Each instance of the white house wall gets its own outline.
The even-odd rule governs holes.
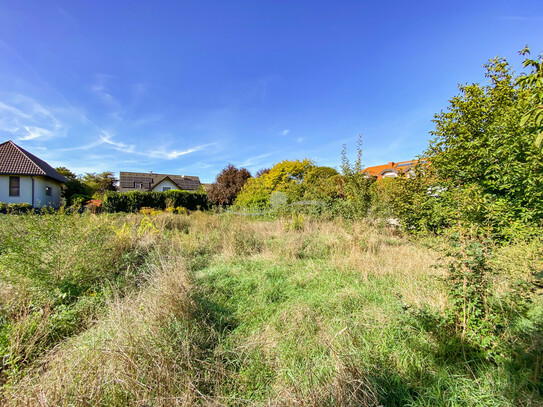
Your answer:
[[[61,187],[59,182],[47,177],[33,176],[34,180],[34,207],[49,206],[57,207],[60,205],[61,193]],[[25,203],[32,204],[32,177],[20,175],[20,196],[9,196],[9,181],[10,175],[0,175],[0,202],[11,203]],[[46,196],[46,187],[52,187],[52,196]]]
[[[153,191],[163,192],[163,187],[168,187],[172,190],[179,190],[179,187],[170,181],[166,179],[155,186],[152,190]]]
[[[20,176],[20,196],[9,196],[9,181],[10,175],[0,175],[0,202],[11,203],[25,203],[32,204],[32,179],[28,176]]]
[[[35,184],[35,200],[34,207],[49,206],[56,207],[60,206],[61,194],[61,189],[60,184],[56,181],[50,178],[44,177],[40,177],[34,176]],[[52,192],[51,196],[46,196],[46,187],[52,187]]]

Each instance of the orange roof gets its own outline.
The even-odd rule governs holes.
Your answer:
[[[388,170],[398,173],[407,171],[410,167],[418,161],[416,160],[408,160],[410,161],[396,162],[390,162],[387,164],[379,165],[366,168],[362,171],[371,176],[378,178],[376,179],[381,179],[384,172]]]
[[[86,205],[93,205],[97,207],[100,207],[102,203],[102,200],[96,199],[92,199],[88,201],[87,201]]]

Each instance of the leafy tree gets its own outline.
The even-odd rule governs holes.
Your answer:
[[[303,199],[306,185],[303,181],[307,175],[316,165],[309,159],[302,160],[285,160],[280,162],[275,165],[267,172],[263,171],[259,177],[249,180],[238,196],[236,202],[239,206],[257,208],[264,208],[270,206],[270,197],[272,192],[277,191],[285,193],[289,202],[294,202]]]
[[[72,205],[74,202],[74,197],[78,197],[84,200],[88,200],[92,195],[94,191],[88,186],[82,182],[81,178],[74,173],[66,167],[57,167],[55,170],[60,174],[64,176],[67,180],[65,186],[62,191],[62,196],[65,200],[67,205]]]
[[[485,65],[489,81],[487,85],[472,84],[459,86],[460,94],[452,98],[446,110],[436,115],[434,120],[436,127],[432,133],[435,137],[426,152],[436,184],[448,190],[441,199],[449,199],[449,205],[457,208],[476,224],[484,224],[495,232],[502,234],[519,224],[536,224],[543,219],[543,157],[534,143],[531,129],[521,124],[521,120],[533,107],[533,89],[520,87],[506,60],[497,58]],[[457,205],[468,191],[472,199],[465,202],[481,202],[481,205]]]
[[[338,198],[337,189],[337,177],[339,177],[338,171],[330,167],[321,166],[323,167],[314,167],[309,171],[303,181],[304,199],[316,200],[320,200],[328,198]]]
[[[258,170],[255,177],[261,177],[261,176],[269,173],[270,172],[270,168],[265,168]]]
[[[232,164],[228,164],[217,177],[215,183],[210,186],[207,192],[209,200],[213,203],[223,205],[231,205],[244,185],[251,176],[250,172],[244,168],[238,169]]]
[[[66,167],[58,167],[54,169],[68,180],[75,180],[78,178],[77,175],[70,170]]]
[[[268,207],[270,204],[270,197],[273,191],[266,185],[266,175],[255,178],[249,178],[237,196],[235,204],[241,207],[249,208],[262,209]]]
[[[273,166],[265,176],[267,186],[273,190],[280,190],[285,191],[289,190],[292,186],[301,184],[308,172],[316,166],[310,159],[304,159],[302,160],[285,160]]]
[[[340,176],[335,169],[328,167],[318,167],[309,159],[301,160],[285,160],[278,163],[268,170],[262,172],[259,177],[249,179],[240,192],[236,200],[236,204],[243,207],[256,208],[264,208],[269,207],[271,203],[270,199],[273,193],[280,192],[284,195],[275,196],[286,196],[288,202],[295,202],[305,200],[321,200],[337,196],[337,183],[334,178]]]
[[[526,58],[523,64],[524,67],[531,67],[532,71],[528,74],[522,75],[517,79],[517,84],[523,89],[531,89],[531,108],[522,118],[521,124],[528,126],[528,131],[536,136],[535,140],[536,146],[543,149],[543,54],[536,59]],[[530,55],[530,50],[528,46],[519,52],[522,55],[526,56]]]
[[[97,174],[95,173],[86,173],[82,178],[82,182],[88,187],[92,190],[93,194],[98,194],[103,195],[107,191],[116,191],[117,189],[116,185],[117,181],[112,172],[106,172],[108,171]]]

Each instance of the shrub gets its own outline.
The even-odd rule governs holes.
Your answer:
[[[147,192],[133,191],[122,193],[112,191],[105,194],[102,206],[102,210],[109,213],[120,212],[136,212],[145,207],[150,208],[163,210],[167,207],[182,207],[189,210],[208,209],[209,205],[206,193],[174,190],[163,192]]]
[[[0,203],[0,213],[9,214],[19,214],[28,213],[32,211],[33,209],[32,205],[27,203],[15,203],[9,204],[1,202]]]

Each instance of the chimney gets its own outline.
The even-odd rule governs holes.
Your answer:
[[[389,162],[388,165],[389,167],[393,167],[394,166],[394,162]]]
[[[153,175],[153,171],[151,170],[149,171],[150,175]]]

